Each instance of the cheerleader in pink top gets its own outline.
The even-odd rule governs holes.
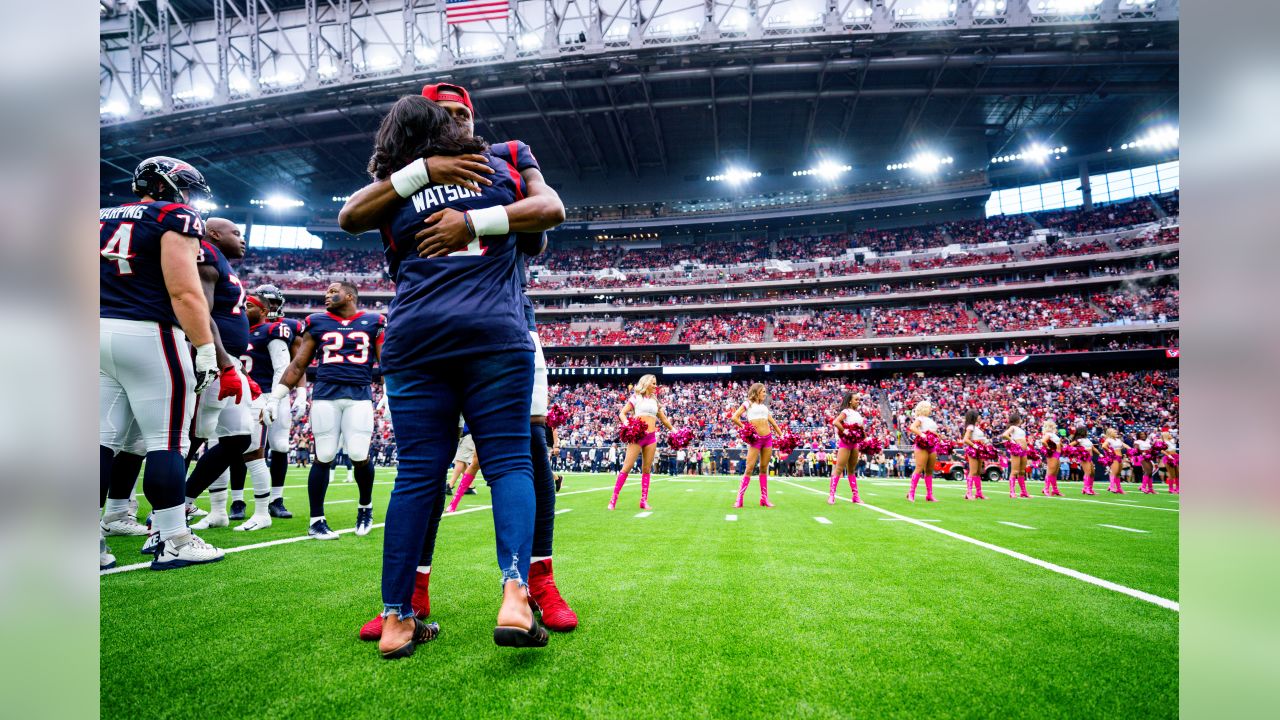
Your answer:
[[[915,447],[913,459],[915,464],[915,471],[912,476],[910,490],[906,498],[913,503],[919,479],[924,478],[926,489],[926,501],[935,502],[932,492],[932,483],[938,457],[930,441],[937,438],[937,422],[930,417],[933,407],[929,401],[922,401],[916,405],[913,411],[914,418],[908,427],[908,434],[914,438]]]
[[[1121,484],[1120,475],[1124,453],[1131,448],[1120,438],[1117,428],[1112,427],[1106,430],[1103,443],[1110,461],[1108,469],[1110,479],[1108,491],[1115,494],[1124,494]]]
[[[1088,430],[1083,425],[1076,428],[1072,444],[1081,449],[1080,456],[1080,462],[1083,482],[1082,493],[1086,495],[1096,495],[1094,489],[1095,467],[1094,461],[1097,451],[1094,444],[1088,436]]]
[[[999,438],[1005,440],[1009,449],[1010,479],[1010,498],[1016,497],[1029,498],[1025,485],[1027,460],[1026,453],[1028,443],[1026,431],[1021,427],[1022,419],[1020,414],[1015,412],[1010,415],[1009,421],[1010,425]],[[1019,492],[1015,495],[1015,482]]]
[[[1136,475],[1140,463],[1141,469],[1141,493],[1146,494],[1155,494],[1152,478],[1154,469],[1152,443],[1147,432],[1141,430],[1136,434],[1133,455],[1138,462],[1133,463]]]
[[[1161,462],[1166,474],[1166,480],[1170,494],[1180,494],[1180,473],[1178,447],[1175,439],[1171,432],[1162,430],[1161,438],[1165,446],[1162,452]]]
[[[849,391],[844,394],[840,408],[840,412],[832,421],[832,425],[837,429],[838,439],[838,450],[829,487],[828,504],[834,504],[836,492],[842,473],[847,473],[853,503],[860,503],[857,484],[856,470],[859,458],[858,443],[853,438],[864,438],[866,434],[865,427],[865,419],[857,409],[862,397],[856,393]]]
[[[749,444],[744,470],[734,507],[741,509],[745,492],[755,467],[759,466],[760,502],[761,507],[773,507],[768,497],[767,487],[769,462],[772,452],[774,435],[781,436],[782,432],[772,417],[767,404],[767,393],[764,383],[755,383],[749,387],[746,402],[738,406],[731,417],[731,421],[742,431],[749,422],[758,438]]]
[[[1058,479],[1060,470],[1062,443],[1057,434],[1057,426],[1053,420],[1047,419],[1042,424],[1042,434],[1040,440],[1040,444],[1043,449],[1045,461],[1045,476],[1042,494],[1046,496],[1061,496],[1058,486]]]
[[[962,442],[965,448],[965,455],[967,462],[966,489],[965,500],[986,499],[982,491],[982,473],[987,451],[988,439],[984,430],[980,427],[977,412],[970,409],[966,414],[964,420],[965,427]]]
[[[648,432],[640,441],[628,443],[622,468],[617,477],[612,497],[607,509],[614,510],[621,490],[627,479],[630,469],[634,467],[638,456],[641,460],[642,477],[640,509],[650,509],[647,499],[651,479],[650,475],[654,456],[656,451],[656,432],[659,422],[669,431],[674,429],[656,398],[657,392],[657,377],[649,373],[640,378],[635,387],[634,393],[619,411],[619,418],[624,426],[629,422],[628,414],[633,413],[635,418],[642,420],[645,424]]]

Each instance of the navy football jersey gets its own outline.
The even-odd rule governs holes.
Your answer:
[[[309,315],[304,324],[304,332],[311,334],[317,342],[317,365],[313,398],[326,400],[347,399],[372,400],[373,365],[377,359],[376,347],[381,341],[381,335],[386,322],[380,314],[360,311],[351,317],[344,319],[328,312]]]
[[[161,238],[165,232],[171,231],[201,239],[204,234],[204,223],[198,211],[184,204],[165,202],[135,202],[112,208],[100,208],[100,317],[157,322],[169,326],[178,325],[164,280],[161,262]]]
[[[200,253],[197,258],[197,264],[215,267],[218,273],[214,288],[213,304],[211,312],[224,348],[228,355],[238,357],[245,354],[249,340],[249,328],[248,319],[243,307],[246,294],[241,283],[224,254],[211,243],[202,240]]]
[[[515,233],[478,238],[465,249],[440,258],[422,258],[417,255],[414,236],[426,217],[446,207],[462,211],[510,204],[524,197],[524,183],[516,169],[490,152],[488,159],[496,174],[489,176],[493,183],[478,194],[461,186],[431,184],[401,202],[390,223],[382,228],[383,243],[397,291],[390,307],[382,364],[383,372],[397,372],[440,359],[505,350],[533,350],[524,314],[521,281],[523,271]]]
[[[246,353],[240,358],[247,374],[265,391],[269,392],[274,379],[274,372],[268,347],[272,340],[282,340],[287,350],[292,343],[295,335],[287,322],[263,322],[249,328],[249,341]]]

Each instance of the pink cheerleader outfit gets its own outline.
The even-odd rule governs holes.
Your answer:
[[[1041,445],[1046,449],[1045,453],[1046,467],[1044,486],[1042,493],[1047,496],[1062,496],[1057,485],[1058,479],[1056,475],[1051,476],[1048,470],[1048,458],[1061,458],[1061,443],[1055,434],[1048,432],[1044,432],[1041,437]]]
[[[628,399],[634,410],[634,417],[640,418],[647,417],[652,418],[656,421],[658,417],[658,404],[655,398],[642,396],[637,394]],[[614,510],[621,490],[627,479],[630,468],[624,467],[618,474],[611,500],[608,506],[608,510]],[[651,477],[650,472],[642,472],[640,509],[650,509],[647,500]],[[641,448],[656,444],[656,431],[647,433],[639,444]]]
[[[1112,454],[1118,457],[1122,457],[1124,442],[1119,438],[1112,438],[1105,441],[1106,445]],[[1113,474],[1108,470],[1110,481],[1108,491],[1117,494],[1124,494],[1118,472]]]
[[[745,410],[743,417],[748,424],[760,420],[768,420],[771,414],[767,405],[759,403],[746,402],[743,406]],[[759,481],[761,493],[760,502],[761,507],[774,507],[769,500],[767,491],[768,471],[761,452],[759,460]],[[750,443],[750,447],[760,450],[773,447],[773,436],[771,432]],[[734,507],[741,509],[745,492],[750,481],[750,476],[744,473],[740,485]]]
[[[966,476],[967,485],[965,499],[986,499],[982,491],[981,469],[983,457],[978,448],[970,447],[965,450],[966,457],[974,457],[979,459],[979,474]],[[984,431],[977,425],[970,425],[966,429],[972,442],[980,445],[987,443],[987,437]]]
[[[1082,438],[1077,441],[1079,446],[1085,450],[1086,452],[1082,458],[1082,472],[1084,463],[1093,464],[1093,442],[1088,438]],[[1083,478],[1083,482],[1082,493],[1088,495],[1096,495],[1094,488],[1094,473],[1084,473]]]
[[[839,415],[842,425],[847,426],[865,426],[865,419],[859,412],[851,408],[847,408]],[[835,494],[844,468],[836,467],[830,480],[828,504],[835,504]],[[856,470],[847,474],[851,492],[851,502],[856,503],[860,502],[857,484]],[[838,435],[838,448],[853,451],[858,450],[857,446],[849,443],[842,437]]]
[[[1026,471],[1025,466],[1022,472],[1015,478],[1011,472],[1009,480],[1011,498],[1019,497],[1026,498],[1030,497],[1026,490]],[[1020,446],[1026,447],[1026,431],[1020,426],[1012,426],[1009,432],[1009,439]],[[1017,492],[1015,495],[1015,488]]]
[[[919,480],[923,477],[926,488],[926,501],[931,502],[936,501],[932,494],[932,488],[933,480],[932,473],[924,473],[917,467],[912,476],[910,489],[907,495],[909,501],[914,502],[916,490]],[[925,416],[920,416],[915,419],[920,423],[920,433],[925,434],[932,433],[937,434],[937,423],[932,418]]]
[[[1151,449],[1152,443],[1148,440],[1135,440],[1134,447],[1150,463],[1152,456]],[[1141,492],[1144,494],[1155,494],[1151,475],[1144,472],[1141,479]],[[1145,468],[1135,466],[1133,471],[1145,470]]]

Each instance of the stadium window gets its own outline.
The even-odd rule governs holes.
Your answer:
[[[1052,182],[1040,185],[1044,210],[1053,210],[1063,208],[1065,203],[1063,188],[1064,183],[1060,182]]]
[[[1163,163],[1156,166],[1156,170],[1158,179],[1158,188],[1160,193],[1165,193],[1177,190],[1179,189],[1179,161],[1173,161],[1171,162]]]
[[[1043,203],[1041,196],[1041,186],[1036,185],[1020,187],[1020,197],[1022,212],[1034,212],[1042,209]]]
[[[246,242],[252,247],[263,248],[304,249],[319,249],[322,245],[322,240],[301,227],[264,225],[253,225]]]
[[[1108,173],[1104,177],[1108,191],[1108,202],[1114,203],[1130,199],[1134,196],[1134,192],[1132,174],[1130,170],[1125,170]]]
[[[1146,167],[1134,169],[1132,173],[1133,191],[1136,196],[1142,196],[1158,193],[1158,185],[1157,170],[1155,166],[1146,166]]]
[[[1064,208],[1077,207],[1083,205],[1083,195],[1080,180],[1063,181]]]

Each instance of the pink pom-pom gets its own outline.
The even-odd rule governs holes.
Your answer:
[[[1179,461],[1179,453],[1169,453],[1171,454],[1166,455],[1166,465],[1173,467],[1178,467]]]
[[[1167,444],[1162,440],[1154,440],[1151,445],[1152,450],[1158,452],[1162,452],[1168,448]]]
[[[668,444],[673,448],[678,450],[686,447],[693,441],[693,430],[687,427],[681,427],[668,434]]]
[[[1027,449],[1017,442],[1011,440],[1006,443],[1006,449],[1011,457],[1026,457],[1027,453]]]
[[[741,440],[749,446],[752,446],[759,442],[762,437],[751,423],[745,423],[741,429],[739,429],[738,434]]]
[[[546,414],[546,419],[547,425],[553,429],[560,427],[565,422],[569,419],[570,414],[564,407],[556,405],[549,408]]]
[[[988,461],[1000,460],[1000,455],[995,446],[990,443],[983,443],[981,449],[981,459]]]
[[[884,449],[885,445],[884,441],[880,438],[872,437],[868,437],[859,442],[858,449],[861,454],[868,455],[877,455]]]
[[[800,439],[792,434],[788,433],[775,440],[774,445],[779,454],[780,459],[790,455],[800,443]]]
[[[866,437],[866,433],[865,428],[861,425],[844,425],[838,432],[839,438],[851,447],[857,447]]]
[[[955,446],[950,440],[940,437],[935,439],[932,451],[941,456],[944,455],[948,455],[953,451]]]
[[[638,443],[642,442],[648,433],[647,425],[644,421],[636,417],[632,417],[624,424],[619,429],[619,437],[622,442],[629,443]]]
[[[917,435],[914,441],[915,448],[932,452],[938,439],[937,435],[932,432],[926,432],[921,435]]]

